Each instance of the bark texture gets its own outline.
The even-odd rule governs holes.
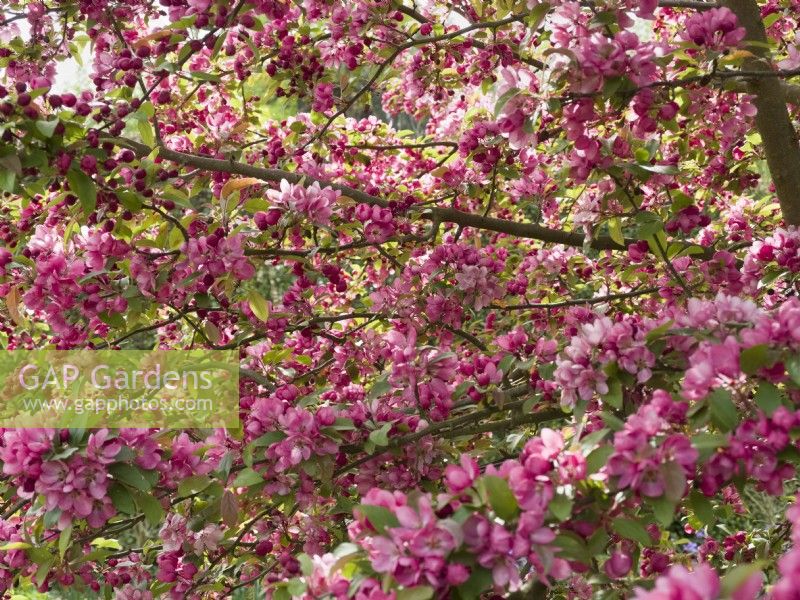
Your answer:
[[[796,133],[789,116],[784,84],[776,77],[759,77],[749,81],[749,90],[754,96],[754,103],[758,111],[756,125],[761,136],[766,158],[786,224],[800,225],[800,147]],[[756,43],[747,48],[755,55],[744,62],[744,70],[769,70],[773,68],[767,43],[768,41],[757,0],[724,0],[723,4],[734,12],[747,33],[747,41]]]

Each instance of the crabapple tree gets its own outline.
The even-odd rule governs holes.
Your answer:
[[[800,507],[794,499],[800,451],[800,153],[795,126],[800,114],[800,1],[787,0],[238,0],[2,0],[0,19],[0,341],[5,349],[238,349],[240,429],[4,429],[0,435],[0,587],[8,596],[25,586],[122,600],[220,598],[249,594],[272,599],[400,600],[504,598],[793,599],[800,595]],[[84,87],[59,92],[77,61],[92,73]]]

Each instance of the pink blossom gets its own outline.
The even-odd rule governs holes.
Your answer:
[[[745,38],[746,32],[744,28],[738,26],[738,20],[735,14],[727,7],[719,7],[705,11],[693,13],[686,21],[682,37],[698,45],[719,51],[736,46]]]
[[[115,590],[114,600],[153,600],[153,595],[148,589],[139,589],[130,584],[127,584],[122,587]]]
[[[479,474],[479,470],[477,462],[467,454],[462,454],[460,461],[460,466],[451,464],[446,467],[445,472],[445,476],[448,488],[454,493],[459,493],[468,488],[472,485]]]
[[[333,213],[333,207],[341,193],[329,187],[321,188],[317,181],[307,187],[296,184],[291,184],[285,180],[281,180],[279,190],[268,190],[267,195],[278,208],[301,214],[317,225],[327,225]]]
[[[656,580],[655,587],[650,591],[646,591],[640,588],[636,588],[636,600],[714,600],[719,596],[720,583],[719,578],[713,568],[703,562],[694,566],[694,571],[689,571],[686,567],[679,565],[673,566],[665,576],[660,577]]]
[[[800,34],[795,39],[794,43],[788,45],[787,50],[788,54],[787,58],[777,63],[778,67],[785,70],[792,70],[800,68]]]

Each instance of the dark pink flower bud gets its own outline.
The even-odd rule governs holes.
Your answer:
[[[81,169],[88,174],[93,174],[96,170],[97,159],[91,155],[85,155],[80,162]]]
[[[611,579],[617,579],[625,576],[630,571],[632,564],[632,558],[626,553],[618,550],[613,552],[608,560],[604,563],[604,571]]]
[[[457,586],[465,582],[469,577],[470,573],[469,569],[465,565],[458,563],[453,563],[447,566],[446,579],[448,584],[452,586]]]
[[[273,208],[265,212],[261,211],[254,215],[254,219],[257,227],[263,231],[277,224],[281,217],[282,212],[278,209]]]

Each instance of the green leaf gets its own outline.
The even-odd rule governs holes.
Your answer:
[[[118,511],[125,514],[132,515],[135,513],[135,507],[133,499],[127,490],[121,485],[117,483],[113,483],[110,487],[108,492],[114,506]]]
[[[116,192],[123,206],[128,210],[135,212],[140,210],[143,204],[142,199],[136,194],[130,191],[123,191],[125,190]]]
[[[556,536],[550,546],[560,549],[559,556],[572,560],[576,560],[587,565],[591,564],[592,557],[584,540],[572,532],[565,531]]]
[[[752,375],[762,368],[768,366],[773,362],[768,352],[769,348],[767,344],[759,344],[742,350],[740,354],[740,368],[744,373]]]
[[[153,128],[149,121],[145,118],[141,118],[143,119],[138,119],[138,131],[142,141],[147,146],[152,148],[155,144],[155,136]]]
[[[67,527],[60,532],[58,544],[59,553],[59,557],[63,560],[66,552],[70,545],[73,527],[72,523],[69,523]]]
[[[670,330],[675,322],[670,320],[647,332],[647,336],[645,338],[648,344],[651,344]]]
[[[273,590],[272,596],[273,600],[291,600],[291,595],[288,590],[284,587],[278,587]]]
[[[15,542],[11,542],[1,545],[0,546],[0,551],[23,550],[32,548],[32,544],[25,542],[17,541]]]
[[[54,559],[54,558],[50,551],[50,547],[49,546],[45,547],[33,547],[26,550],[26,554],[33,563],[40,564],[45,563],[49,561]]]
[[[4,156],[0,156],[0,173],[8,171],[17,176],[22,176],[23,172],[23,167],[36,166],[34,165],[23,164],[18,155],[6,155]],[[45,158],[45,164],[47,164],[47,159]]]
[[[520,89],[513,87],[504,93],[496,102],[494,111],[495,117],[499,116],[499,115],[504,107],[511,98],[520,93]]]
[[[754,396],[755,402],[764,412],[767,416],[771,416],[777,408],[781,406],[782,402],[782,396],[780,391],[774,384],[767,382],[762,382],[759,386]]]
[[[638,230],[637,237],[641,240],[645,240],[655,235],[659,232],[663,230],[663,222],[657,214],[646,211],[641,211],[636,214],[636,220],[638,224]]]
[[[35,574],[34,579],[35,583],[39,586],[43,584],[49,572],[55,561],[55,556],[49,556],[40,563],[38,568]]]
[[[229,490],[225,490],[220,499],[220,513],[222,520],[227,526],[232,528],[236,526],[238,522],[239,512],[238,502],[235,495]]]
[[[233,487],[247,487],[258,484],[265,482],[262,474],[250,468],[244,468],[237,476],[233,482]]]
[[[178,485],[177,489],[179,497],[184,497],[201,491],[207,488],[211,483],[211,479],[205,475],[196,475],[183,479]]]
[[[663,165],[639,164],[638,167],[652,173],[663,175],[674,175],[680,172],[678,167],[674,165]]]
[[[716,520],[716,515],[713,506],[708,498],[701,492],[697,490],[693,490],[689,496],[688,503],[695,516],[705,525],[712,525]]]
[[[205,335],[211,343],[215,343],[220,340],[221,334],[219,329],[212,321],[206,320],[203,324],[202,328]]]
[[[570,518],[574,500],[562,494],[556,494],[551,501],[549,505],[549,510],[558,521],[564,521]]]
[[[609,445],[605,446],[601,446],[592,451],[586,458],[587,475],[593,474],[599,471],[604,466],[614,450],[612,446]]]
[[[396,516],[388,509],[384,507],[373,505],[361,504],[354,507],[354,512],[358,512],[366,518],[379,534],[384,534],[387,527],[398,527],[400,524]]]
[[[434,589],[429,586],[417,586],[412,588],[407,588],[397,591],[396,596],[396,600],[428,600],[434,597]]]
[[[203,71],[190,71],[191,76],[196,79],[204,81],[208,81],[217,82],[221,81],[221,77],[219,75],[211,73],[207,73]]]
[[[97,315],[103,322],[112,327],[117,329],[121,329],[125,327],[125,322],[124,318],[121,313],[102,312]]]
[[[790,357],[784,361],[785,366],[788,373],[791,378],[795,384],[800,385],[800,354],[795,354]]]
[[[609,391],[607,395],[602,396],[603,403],[617,409],[621,409],[623,401],[623,390],[621,381],[615,377],[609,383]]]
[[[780,12],[775,12],[764,17],[763,22],[765,29],[767,29],[777,22],[783,16],[782,12],[778,11]]]
[[[306,589],[306,583],[302,579],[298,578],[293,578],[287,582],[287,591],[294,597],[299,597],[303,596]]]
[[[314,564],[310,556],[306,553],[302,553],[298,555],[297,554],[296,558],[300,565],[302,574],[307,577],[313,575],[315,568]]]
[[[729,598],[734,597],[735,593],[752,577],[759,574],[763,582],[763,575],[761,571],[766,565],[765,561],[754,561],[756,562],[737,566],[729,570],[722,579],[721,584],[721,598]]]
[[[582,437],[580,440],[580,445],[583,452],[586,453],[592,451],[598,446],[600,442],[606,438],[610,431],[608,428],[602,428]]]
[[[114,479],[142,491],[149,491],[153,486],[144,476],[140,469],[133,465],[126,463],[113,463],[108,470]]]
[[[390,423],[385,423],[380,429],[374,430],[369,434],[369,441],[370,441],[377,446],[383,447],[388,446],[389,442],[388,437],[388,433],[391,428],[392,424]]]
[[[493,583],[492,572],[479,566],[472,569],[469,579],[457,588],[461,600],[477,600]]]
[[[686,485],[687,481],[684,469],[677,463],[673,461],[668,461],[662,465],[660,470],[665,482],[665,497],[669,500],[676,502],[682,498],[686,489]]]
[[[253,447],[263,447],[270,446],[275,443],[286,439],[287,435],[285,432],[276,430],[268,432],[255,439],[249,444]]]
[[[654,515],[659,523],[665,528],[670,526],[674,520],[674,517],[677,503],[663,495],[662,497],[649,499],[649,502],[653,510]]]
[[[111,539],[100,537],[93,539],[90,543],[91,545],[99,548],[115,550],[122,550],[121,544],[115,539]]]
[[[252,290],[247,294],[247,299],[251,310],[256,317],[263,322],[267,321],[269,317],[269,306],[267,301],[259,292]]]
[[[300,134],[304,133],[307,129],[306,124],[301,121],[294,121],[289,127],[292,132]]]
[[[777,457],[780,461],[793,463],[796,465],[800,464],[800,451],[794,445],[788,445],[778,452]]]
[[[498,364],[498,370],[503,372],[504,374],[508,374],[512,372],[512,368],[517,361],[517,357],[512,354],[508,354],[504,356]]]
[[[156,526],[160,523],[164,515],[164,510],[159,501],[153,495],[137,492],[132,492],[135,502],[138,507],[145,516],[145,518],[150,525]]]
[[[333,425],[332,425],[327,428],[332,429],[336,431],[349,431],[357,429],[352,419],[341,417],[337,417]]]
[[[495,513],[504,521],[508,521],[516,517],[519,511],[519,506],[506,480],[500,477],[492,475],[486,475],[482,477],[482,482],[485,489],[490,504]]]
[[[719,389],[713,392],[709,397],[710,405],[710,413],[712,421],[717,428],[724,432],[732,431],[738,425],[739,421],[738,411],[732,401],[730,391]]]
[[[592,557],[602,553],[608,544],[608,532],[602,527],[598,527],[592,535],[587,541],[587,550]]]
[[[619,76],[615,77],[609,77],[605,79],[602,92],[605,98],[609,98],[619,91],[622,86],[628,80],[624,77]]]
[[[84,214],[87,215],[94,211],[96,207],[97,197],[97,191],[94,181],[87,175],[81,171],[76,169],[70,169],[67,173],[67,178],[71,191],[79,198]]]
[[[529,29],[535,30],[539,27],[550,10],[551,6],[549,2],[542,2],[529,11],[525,20]]]
[[[691,439],[693,445],[698,451],[701,460],[705,460],[718,449],[727,445],[728,441],[727,436],[721,434],[705,433],[693,435]]]
[[[15,186],[17,175],[12,170],[4,168],[0,168],[0,190],[8,192],[14,192]]]
[[[652,546],[654,543],[650,535],[647,530],[641,522],[636,520],[625,518],[617,518],[612,523],[612,528],[616,533],[625,538],[630,540],[635,541],[644,546]]]
[[[608,221],[609,234],[612,240],[621,246],[625,246],[625,240],[622,231],[621,227],[620,218],[614,217]]]
[[[373,399],[384,394],[388,392],[392,389],[392,385],[388,381],[388,376],[382,376],[374,382],[368,394],[368,399]]]
[[[55,528],[59,520],[62,513],[61,509],[55,508],[50,510],[45,513],[42,519],[43,524],[45,528]]]
[[[147,118],[152,118],[155,114],[155,109],[151,101],[146,101],[142,103],[137,112],[141,113]]]
[[[614,431],[618,431],[624,428],[625,424],[622,420],[612,413],[608,411],[601,411],[600,415],[605,425],[609,428]],[[585,406],[584,411],[585,413]]]
[[[51,138],[60,121],[57,118],[51,121],[39,120],[36,121],[36,127],[39,132],[47,138]]]

